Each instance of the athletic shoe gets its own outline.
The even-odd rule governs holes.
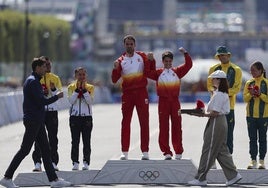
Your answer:
[[[59,169],[55,163],[54,162],[52,163],[55,170],[55,171],[59,171]]]
[[[63,187],[67,187],[71,186],[71,183],[67,181],[63,180],[65,179],[59,178],[56,180],[51,182],[51,186],[52,188]]]
[[[83,163],[84,167],[83,165],[82,170],[89,170],[89,165],[85,160]]]
[[[16,186],[12,180],[13,179],[2,178],[0,181],[0,185],[4,186],[2,187],[11,188],[17,188],[20,186]]]
[[[182,156],[182,154],[176,154],[175,157],[176,160],[181,160]]]
[[[144,152],[143,151],[141,160],[149,160],[149,157],[148,152]]]
[[[242,179],[242,177],[238,172],[236,176],[236,177],[232,179],[231,180],[226,182],[226,186],[230,186],[238,182]]]
[[[259,160],[258,169],[265,169],[265,167],[264,160]]]
[[[128,152],[122,152],[121,157],[120,155],[120,160],[128,160]]]
[[[207,181],[206,180],[202,181],[200,181],[196,179],[190,181],[188,181],[188,185],[197,186],[207,186]]]
[[[72,170],[74,171],[79,170],[79,163],[75,162],[74,161]]]
[[[252,160],[249,164],[247,168],[248,169],[257,169],[257,161],[256,160]]]
[[[171,160],[172,158],[172,156],[170,154],[166,154],[165,156],[165,160]]]
[[[42,170],[41,165],[42,164],[38,162],[36,163],[35,164],[35,168],[34,166],[33,172],[41,172]]]

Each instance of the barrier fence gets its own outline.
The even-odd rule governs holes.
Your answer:
[[[23,101],[23,92],[21,91],[16,91],[12,92],[4,93],[0,94],[0,110],[1,108],[0,117],[0,127],[6,125],[19,121],[21,121],[23,117],[23,111],[22,107]],[[109,90],[105,87],[100,87],[96,86],[95,89],[94,100],[94,104],[103,103],[112,103],[112,98]],[[59,110],[61,110],[68,109],[70,105],[67,98],[67,88],[63,89],[64,94],[63,98],[56,101]]]

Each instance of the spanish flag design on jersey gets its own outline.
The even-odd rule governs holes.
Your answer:
[[[147,84],[147,79],[144,74],[144,64],[147,59],[146,54],[142,52],[136,51],[132,57],[129,57],[124,54],[117,60],[121,63],[120,64],[118,69],[114,69],[112,73],[112,79],[113,83],[116,83],[120,78],[121,77],[122,78],[121,82],[121,86],[123,91],[132,90],[142,88],[146,88]]]
[[[157,92],[159,96],[163,96],[170,97],[177,96],[179,95],[180,85],[180,80],[177,75],[173,70],[174,69],[164,69],[160,76],[159,76],[157,84]]]
[[[135,53],[133,56],[134,57],[127,57],[125,56],[121,63],[122,69],[123,70],[122,73],[123,80],[130,83],[136,80],[141,80],[143,77],[143,72],[144,66],[143,59],[139,55]],[[137,63],[132,63],[135,61]]]

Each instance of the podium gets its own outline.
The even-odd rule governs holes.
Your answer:
[[[107,161],[107,162],[92,182],[92,184],[184,184],[193,179],[195,174],[197,170],[190,159],[183,159],[181,160],[128,160],[124,161],[112,160]]]
[[[56,172],[59,177],[61,177],[75,185],[100,185],[123,184],[142,184],[146,185],[157,184],[187,184],[187,182],[193,179],[197,171],[197,167],[193,163],[191,159],[182,159],[180,160],[108,160],[101,170],[73,171],[60,171]],[[24,187],[47,186],[49,183],[45,172],[32,172],[30,173],[21,173],[15,178],[14,183],[19,186]],[[268,170],[254,170],[238,169],[238,171],[243,177],[239,184],[268,184]],[[223,171],[220,169],[211,169],[207,175],[208,184],[225,184],[226,180]]]

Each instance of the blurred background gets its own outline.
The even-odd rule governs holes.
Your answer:
[[[73,70],[78,66],[83,66],[87,68],[89,81],[95,85],[100,92],[99,98],[95,103],[115,103],[120,101],[120,84],[112,85],[110,77],[114,60],[124,51],[122,38],[127,34],[134,34],[137,40],[137,49],[147,52],[152,51],[155,55],[158,67],[162,66],[160,56],[166,50],[170,50],[175,54],[174,63],[176,67],[184,62],[183,56],[177,51],[181,45],[190,52],[194,62],[194,66],[187,76],[182,79],[182,83],[180,101],[185,102],[192,102],[199,98],[207,101],[209,97],[206,91],[206,80],[209,67],[215,63],[214,55],[218,46],[225,45],[232,54],[231,61],[239,65],[243,70],[243,82],[250,78],[249,65],[255,60],[261,61],[267,68],[268,50],[268,0],[263,0],[136,0],[0,0],[0,94],[20,90],[24,80],[31,72],[31,59],[43,55],[51,57],[53,63],[52,68],[53,72],[61,77],[64,87],[73,79]],[[150,93],[150,99],[153,103],[158,101],[155,92],[155,83],[149,80],[148,88]],[[241,92],[237,97],[238,102],[243,102]]]

